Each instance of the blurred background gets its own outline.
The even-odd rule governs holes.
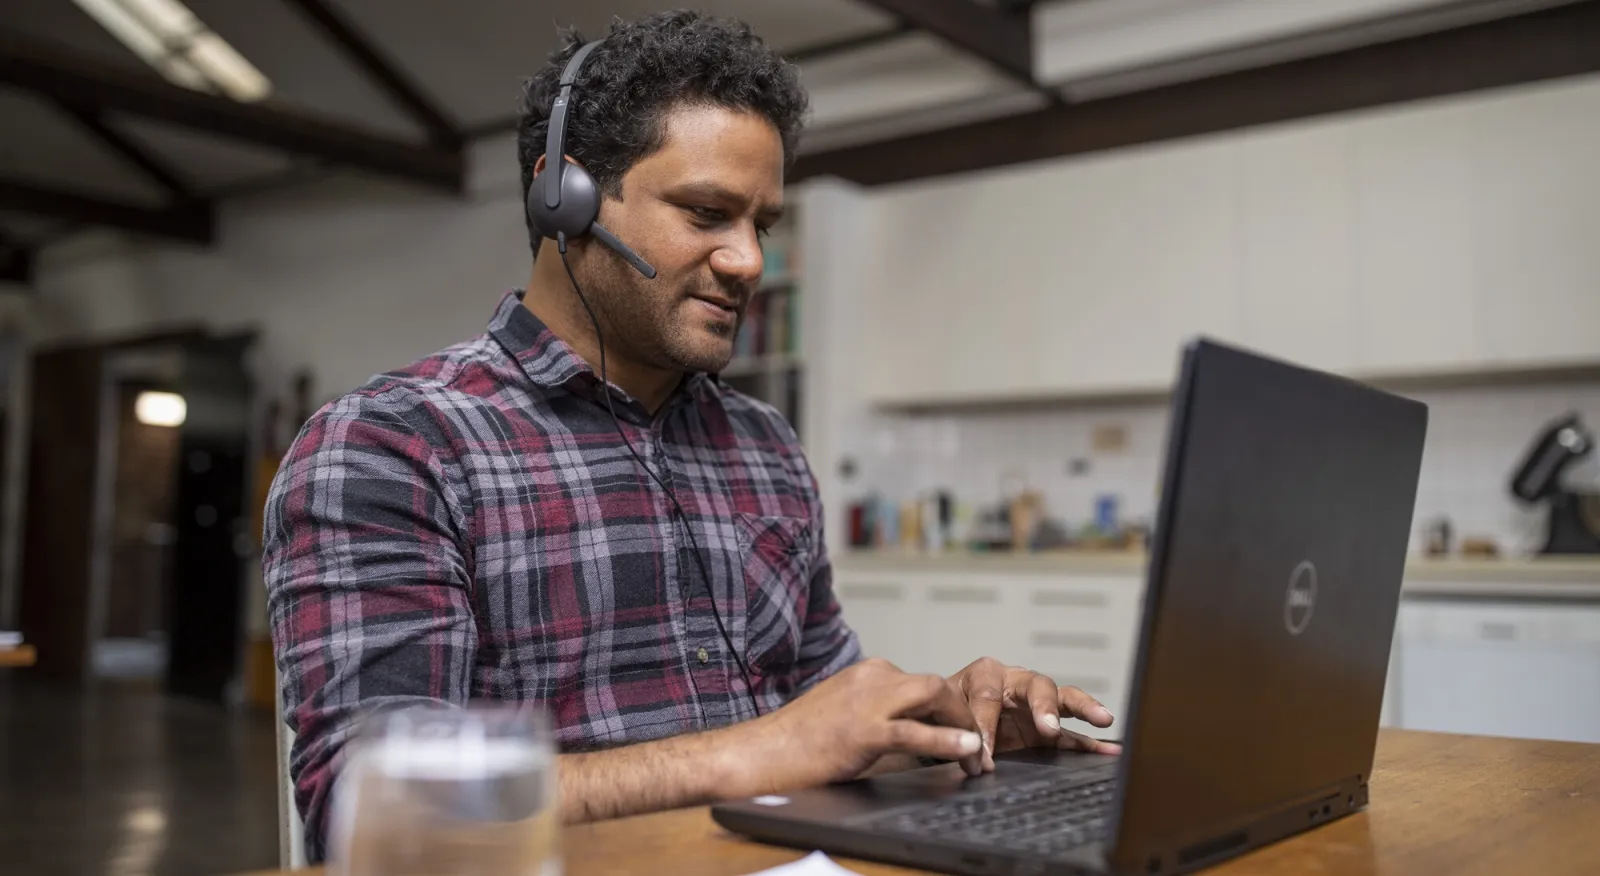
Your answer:
[[[814,109],[787,195],[793,208],[767,245],[766,277],[725,376],[793,420],[822,483],[839,596],[868,649],[916,670],[952,672],[980,652],[1049,672],[1124,712],[1171,389],[1181,342],[1202,333],[1422,398],[1433,410],[1383,721],[1390,726],[1600,742],[1600,468],[1592,448],[1600,389],[1600,2],[1497,0],[714,0],[699,8],[744,19],[800,66]],[[286,444],[315,408],[378,373],[480,332],[500,296],[529,275],[513,133],[520,83],[554,48],[558,24],[598,35],[608,22],[677,4],[562,0],[7,0],[0,13],[0,870],[9,873],[222,873],[276,866],[285,850],[272,665],[259,567],[260,502]]]

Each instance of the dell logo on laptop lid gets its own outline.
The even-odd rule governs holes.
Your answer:
[[[1307,559],[1298,564],[1291,575],[1286,595],[1284,621],[1290,635],[1299,635],[1309,624],[1313,614],[1317,592],[1317,572],[1315,566]]]

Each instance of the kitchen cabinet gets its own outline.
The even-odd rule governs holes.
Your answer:
[[[1026,592],[1025,623],[1030,648],[1022,665],[1053,677],[1060,684],[1079,687],[1104,704],[1116,716],[1125,716],[1142,607],[1143,579],[1138,576],[1084,576],[1055,581],[1034,579],[1016,582]],[[1075,720],[1066,723],[1069,729],[1103,736],[1107,732]],[[1113,724],[1112,734],[1120,736],[1121,728]]]
[[[1353,126],[1354,188],[1354,367],[1366,374],[1384,375],[1453,370],[1485,359],[1479,309],[1473,301],[1474,271],[1473,173],[1471,163],[1471,107],[1456,102],[1367,118]]]
[[[1169,146],[1092,158],[1058,172],[1059,197],[1031,199],[1048,207],[1036,224],[1047,233],[1030,252],[1040,254],[1043,272],[1028,285],[1034,304],[1022,340],[1037,352],[1037,386],[1080,392],[1166,387],[1175,376],[1180,345],[1197,332],[1230,339],[1238,336],[1238,228],[1228,152],[1217,143],[1200,146]]]
[[[1436,569],[1425,567],[1414,571],[1397,621],[1380,723],[1400,728],[1600,742],[1600,590],[1600,576],[1561,583],[1485,579],[1483,570],[1459,581],[1442,579]],[[908,671],[951,674],[977,657],[986,655],[1036,670],[1089,691],[1120,718],[1126,714],[1143,604],[1143,570],[1132,565],[1125,570],[1053,569],[1016,570],[1001,559],[990,568],[942,569],[936,561],[913,562],[897,569],[875,560],[871,569],[839,567],[835,586],[847,620],[857,632],[867,654],[886,657]],[[1085,725],[1072,727],[1082,732],[1099,732]],[[1548,576],[1558,570],[1529,569]]]
[[[1106,705],[1116,716],[1124,713],[1142,600],[1142,579],[1134,575],[1060,576],[1049,574],[890,573],[840,570],[835,587],[847,622],[856,630],[866,655],[884,657],[907,671],[950,675],[984,655],[1046,673],[1062,684],[1079,686]],[[1072,721],[1068,725],[1083,732],[1103,732]]]
[[[1234,146],[1241,227],[1240,244],[1243,341],[1252,348],[1320,369],[1348,373],[1356,364],[1355,266],[1353,212],[1353,135],[1348,124],[1327,122],[1294,127],[1239,140]]]
[[[1409,601],[1402,605],[1397,663],[1395,708],[1398,725],[1408,729],[1593,742],[1600,742],[1600,607],[1564,604],[1529,604],[1489,601]]]
[[[1010,168],[956,181],[929,182],[885,193],[875,198],[876,272],[865,304],[865,395],[874,402],[904,402],[973,399],[1019,394],[1160,389],[1173,380],[1180,342],[1198,331],[1229,338],[1237,336],[1236,227],[1228,155],[1218,145],[1199,150],[1168,145],[1046,167]]]
[[[919,600],[918,583],[915,579],[907,580],[891,575],[850,575],[840,573],[833,587],[847,622],[856,632],[865,656],[881,657],[908,671],[923,671],[923,660],[918,650],[918,631],[908,622],[913,614],[913,605]]]
[[[1026,206],[1027,179],[1016,173],[997,172],[979,186],[941,182],[879,196],[873,202],[875,247],[871,262],[872,280],[860,305],[867,327],[861,334],[865,394],[870,398],[934,398],[986,392],[997,386],[1017,387],[1029,384],[1038,372],[1033,347],[1018,340],[1028,332],[1039,283],[1047,282],[1042,265],[1030,260],[971,258],[984,249],[1039,246],[1055,225],[1037,225],[1025,214],[999,228],[984,218],[1004,210],[1008,198]],[[969,209],[952,212],[946,207],[952,198],[970,200]]]
[[[915,615],[923,670],[947,676],[955,673],[979,657],[991,656],[1007,664],[1017,664],[1026,656],[1020,645],[1024,638],[1012,622],[1019,614],[1019,594],[1008,581],[953,575],[932,578],[921,591]]]
[[[1591,239],[1600,224],[1600,170],[1589,157],[1600,152],[1600,79],[1556,82],[1287,123],[895,187],[870,195],[873,233],[863,238],[874,281],[863,291],[864,399],[894,405],[1145,392],[1170,387],[1180,342],[1201,333],[1354,377],[1434,376],[1600,363],[1600,252]]]
[[[1593,159],[1600,151],[1600,88],[1589,86],[1533,90],[1514,100],[1489,101],[1475,108],[1470,131],[1474,203],[1475,303],[1486,331],[1484,351],[1489,362],[1513,367],[1594,360],[1600,353],[1600,248],[1595,245],[1600,219],[1600,171]]]

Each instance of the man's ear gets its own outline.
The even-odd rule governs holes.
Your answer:
[[[543,172],[546,166],[546,156],[542,154],[537,158],[533,168],[533,176],[537,177]],[[581,163],[577,162],[570,154],[564,155],[568,162],[575,166],[582,167]]]

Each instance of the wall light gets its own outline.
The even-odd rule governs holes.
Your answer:
[[[135,402],[135,415],[139,422],[146,425],[170,427],[179,427],[185,422],[187,410],[186,401],[181,395],[175,393],[154,391],[145,391],[140,393]]]

